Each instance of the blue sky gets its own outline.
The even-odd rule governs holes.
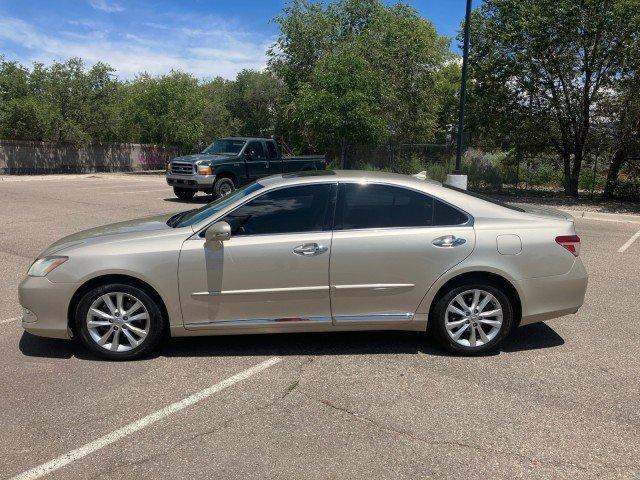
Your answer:
[[[237,72],[245,68],[261,69],[266,63],[266,49],[272,44],[278,33],[277,26],[270,20],[280,12],[286,2],[278,0],[166,0],[153,2],[145,0],[0,0],[0,53],[10,60],[18,60],[27,66],[36,61],[47,64],[54,60],[63,60],[75,56],[83,58],[90,64],[100,61],[109,62],[120,78],[131,78],[141,71],[157,74],[166,73],[173,68],[190,72],[199,77],[210,78],[218,75],[232,79]],[[417,0],[406,2],[412,5],[425,17],[434,22],[441,35],[454,36],[464,15],[465,0]],[[473,0],[475,5],[481,0]]]

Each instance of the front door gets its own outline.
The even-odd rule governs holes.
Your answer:
[[[332,312],[335,324],[381,324],[402,323],[410,321],[427,291],[439,276],[468,256],[473,250],[475,239],[474,230],[464,213],[419,191],[391,185],[346,183],[340,185],[332,246],[330,275]],[[456,245],[448,247],[449,235],[457,237]]]
[[[269,169],[268,165],[269,163],[262,141],[250,141],[245,148],[244,152],[248,176],[252,181],[269,175]]]
[[[200,237],[185,241],[181,252],[179,266],[180,293],[185,326],[189,329],[266,328],[276,331],[296,326],[303,327],[312,323],[331,325],[331,314],[329,288],[329,262],[331,251],[331,218],[336,187],[330,183],[279,188],[266,193],[237,208],[221,219],[232,226],[232,238],[223,242],[207,242]]]

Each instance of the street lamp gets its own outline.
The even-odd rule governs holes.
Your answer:
[[[456,160],[454,172],[447,176],[447,184],[464,189],[467,189],[467,176],[462,174],[461,165],[462,150],[464,127],[464,122],[466,95],[467,69],[469,49],[469,35],[471,15],[472,0],[466,0],[466,11],[464,29],[462,73],[460,91],[459,117],[457,134],[456,151]]]

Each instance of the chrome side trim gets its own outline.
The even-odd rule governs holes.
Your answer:
[[[237,320],[222,320],[206,321],[191,323],[185,323],[185,328],[204,328],[218,326],[224,327],[247,326],[274,325],[281,324],[304,323],[305,325],[312,324],[328,324],[332,322],[332,318],[328,316],[310,316],[308,317],[293,317],[271,318],[235,319]]]
[[[415,284],[350,284],[352,285],[346,284],[348,285],[332,285],[331,288],[336,291],[351,290],[371,290],[378,291],[383,290],[406,289],[415,287]]]
[[[190,295],[194,298],[204,297],[230,295],[261,294],[288,293],[302,292],[329,291],[329,286],[312,286],[310,287],[294,287],[282,288],[260,289],[256,289],[236,290],[195,292]]]
[[[335,315],[333,318],[336,323],[343,323],[341,322],[349,323],[353,322],[366,323],[373,323],[406,322],[411,320],[415,314],[412,313],[401,313],[397,314],[377,314],[355,315]]]

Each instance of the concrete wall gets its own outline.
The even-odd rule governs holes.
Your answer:
[[[78,173],[102,171],[135,171],[163,169],[166,162],[174,157],[188,153],[179,148],[140,144],[100,143],[91,143],[83,145],[61,142],[16,141],[12,140],[0,140],[0,174],[72,173]]]

